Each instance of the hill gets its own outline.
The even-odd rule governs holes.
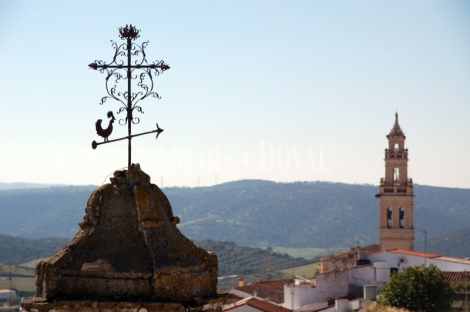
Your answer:
[[[371,185],[355,185],[338,183],[316,182],[279,183],[264,181],[238,181],[207,188],[170,188],[165,190],[174,208],[175,214],[180,215],[182,222],[179,227],[184,234],[196,240],[208,239],[233,241],[240,245],[263,246],[315,247],[324,248],[355,246],[358,240],[361,245],[378,242],[378,199],[374,196],[379,188]],[[460,229],[469,228],[470,208],[470,190],[445,188],[415,185],[415,228],[428,230],[428,239]],[[418,241],[420,236],[416,235]]]
[[[45,237],[57,237],[72,238],[78,230],[78,223],[82,221],[87,200],[91,194],[97,187],[95,186],[68,186],[64,187],[59,187],[5,190],[0,190],[0,233],[35,239]]]
[[[415,239],[419,239],[419,242],[416,247],[417,250],[427,251],[427,252],[456,257],[463,258],[470,258],[470,245],[469,241],[470,233],[470,228],[461,230],[453,231],[427,240],[426,247],[424,244],[424,233],[415,232]]]
[[[339,183],[317,182],[278,183],[258,180],[244,180],[217,185],[212,187],[182,188],[163,188],[172,205],[174,213],[182,219],[178,227],[184,235],[193,240],[234,241],[237,245],[248,246],[314,247],[321,248],[348,247],[356,245],[358,241],[362,245],[378,242],[378,201],[375,197],[379,187],[368,185],[356,185]],[[69,186],[43,189],[0,190],[0,232],[7,234],[29,238],[56,236],[71,238],[78,231],[78,224],[83,218],[87,200],[95,186]],[[470,217],[470,190],[415,185],[415,228],[427,230],[429,239],[457,230],[469,229],[468,221]],[[416,243],[424,239],[416,232]]]
[[[298,274],[313,276],[316,266],[304,258],[294,258],[287,255],[274,252],[270,248],[264,249],[238,246],[231,242],[217,242],[208,240],[195,243],[201,247],[217,254],[219,266],[219,287],[224,288],[232,287],[237,285],[239,276],[243,276],[247,283],[258,280],[280,279],[292,276],[294,271]],[[27,295],[32,295],[35,289],[35,266],[37,261],[43,257],[49,258],[66,243],[69,242],[65,239],[51,239],[53,238],[34,240],[14,237],[6,235],[0,235],[0,289],[8,286],[9,281],[2,280],[1,276],[14,276],[12,285]],[[23,261],[30,261],[26,263],[17,264]]]
[[[214,252],[218,256],[219,264],[219,276],[234,274],[241,275],[248,275],[266,271],[276,271],[288,268],[305,265],[305,264],[313,262],[302,258],[293,258],[286,254],[275,253],[271,248],[264,249],[238,246],[232,242],[218,242],[210,240],[194,242],[199,246],[205,249],[205,250]]]
[[[219,287],[226,288],[237,285],[239,275],[243,276],[247,283],[258,280],[278,279],[292,276],[295,269],[288,269],[294,267],[298,267],[297,272],[306,272],[313,275],[316,265],[305,266],[313,261],[302,258],[294,258],[287,255],[274,252],[269,248],[264,249],[238,246],[231,242],[217,242],[208,240],[195,243],[205,249],[214,252],[218,257],[220,282]],[[68,243],[67,239],[50,238],[35,240],[14,237],[6,235],[0,235],[0,276],[9,276],[11,272],[14,277],[13,284],[16,288],[28,292],[34,291],[35,269],[36,262],[41,258],[49,258],[64,245]],[[7,283],[0,278],[0,287],[5,287]],[[30,261],[25,263],[22,261]],[[285,272],[281,272],[283,268]]]
[[[64,238],[43,238],[34,240],[16,237],[0,234],[0,263],[9,264],[20,264],[32,260],[51,256],[65,245],[69,243],[69,240]]]

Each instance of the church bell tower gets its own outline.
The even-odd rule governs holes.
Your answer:
[[[380,180],[379,194],[375,196],[379,198],[380,220],[380,250],[398,249],[413,250],[414,245],[413,211],[414,203],[413,186],[412,179],[408,178],[408,150],[405,146],[405,136],[398,122],[398,114],[396,114],[395,124],[387,137],[389,145],[385,152],[385,177]]]

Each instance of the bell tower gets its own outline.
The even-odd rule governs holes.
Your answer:
[[[385,151],[385,177],[380,180],[379,194],[375,196],[379,198],[380,231],[379,235],[381,250],[397,249],[414,250],[414,244],[413,209],[414,205],[413,184],[412,179],[408,178],[408,150],[405,146],[405,136],[398,122],[398,114],[396,113],[395,123],[387,138],[389,142],[388,148]]]

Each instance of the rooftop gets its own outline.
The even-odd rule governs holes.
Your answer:
[[[256,285],[272,290],[278,290],[283,291],[284,289],[284,285],[289,283],[291,280],[286,279],[284,280],[280,280],[262,281],[254,282],[249,285]]]
[[[231,310],[244,305],[247,305],[262,311],[267,312],[287,312],[291,311],[281,306],[271,303],[266,300],[262,300],[255,298],[251,297],[253,298],[249,298],[238,301],[236,304],[232,305],[225,309],[223,310],[226,311]]]
[[[267,312],[288,312],[291,311],[287,309],[280,306],[275,305],[266,301],[262,301],[257,299],[252,299],[247,302],[247,305],[251,306],[260,310]]]
[[[0,289],[0,293],[11,293],[16,291],[14,290],[4,289]]]
[[[414,251],[399,249],[390,249],[392,250],[387,250],[387,252],[392,253],[401,254],[405,255],[422,257],[427,258],[437,258],[442,257],[438,254],[429,253]]]
[[[278,303],[282,303],[284,302],[284,298],[283,287],[281,292],[279,289],[273,289],[252,283],[252,284],[244,286],[234,288],[234,289],[251,295],[252,296],[256,296],[260,298],[267,299],[274,302]]]
[[[470,259],[466,258],[465,259],[459,258],[450,257],[446,256],[442,256],[444,257],[440,257],[439,259],[445,261],[453,262],[457,263],[470,265]]]
[[[448,280],[449,284],[453,285],[459,282],[465,282],[470,281],[470,272],[450,272],[444,271],[442,273],[447,280]]]

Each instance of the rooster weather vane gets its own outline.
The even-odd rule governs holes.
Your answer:
[[[132,41],[139,38],[139,31],[131,24],[119,29],[121,39],[127,41],[119,45],[115,42],[111,40],[114,50],[114,55],[112,61],[108,64],[103,61],[96,61],[88,65],[91,69],[98,70],[102,73],[106,72],[106,88],[108,95],[102,98],[100,104],[102,105],[106,100],[110,98],[120,102],[124,105],[118,109],[117,114],[126,111],[126,118],[118,120],[120,125],[127,125],[128,129],[128,135],[117,139],[110,140],[108,139],[113,130],[113,123],[116,120],[112,111],[107,112],[109,123],[107,128],[103,129],[102,124],[102,119],[98,119],[95,123],[97,134],[105,139],[99,143],[92,141],[92,148],[96,149],[98,145],[128,139],[128,167],[131,167],[131,141],[133,137],[157,132],[156,139],[163,130],[156,124],[157,129],[143,133],[135,134],[131,134],[131,125],[140,123],[140,118],[132,116],[135,109],[139,113],[144,113],[141,107],[137,104],[142,100],[148,97],[152,97],[160,99],[160,95],[153,91],[154,84],[153,77],[159,75],[170,68],[163,60],[150,63],[147,62],[145,51],[148,41],[144,42],[140,45]],[[127,91],[123,92],[117,90],[117,83],[122,79],[127,80]],[[131,90],[132,80],[137,80],[138,91],[133,93]],[[132,63],[132,56],[138,58]]]

